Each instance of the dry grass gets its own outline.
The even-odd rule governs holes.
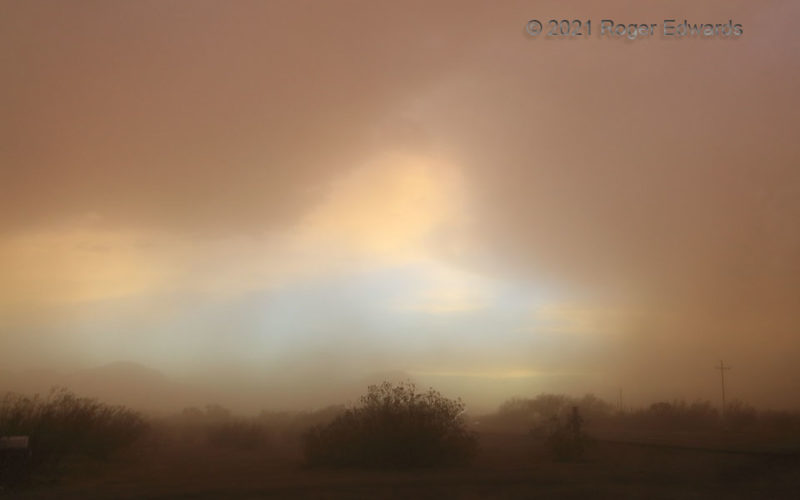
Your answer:
[[[85,415],[98,415],[97,440],[110,435],[112,442],[131,444],[117,447],[101,461],[94,453],[69,453],[63,457],[59,474],[52,483],[38,482],[27,487],[4,492],[10,497],[38,499],[51,498],[463,498],[793,498],[800,489],[800,435],[795,432],[796,415],[761,414],[744,429],[725,427],[710,429],[692,425],[685,429],[675,428],[674,420],[662,428],[653,428],[665,406],[626,416],[607,415],[590,433],[595,441],[580,458],[565,462],[554,461],[546,437],[527,432],[495,431],[485,428],[477,434],[478,448],[472,463],[425,469],[350,467],[331,469],[307,467],[304,458],[301,436],[306,429],[333,421],[347,412],[342,408],[330,408],[320,412],[289,414],[267,413],[246,420],[213,405],[203,410],[192,409],[171,418],[150,422],[150,431],[134,442],[123,440],[113,431],[120,415],[90,402],[66,398],[52,408],[72,408],[81,418],[63,420],[84,424],[60,429],[92,429],[85,425]],[[526,408],[561,408],[563,401],[548,398],[533,404],[522,401],[509,406],[516,412]],[[700,411],[690,405],[675,405],[669,410],[681,421]],[[39,412],[43,423],[57,413]],[[20,421],[33,422],[40,417]]]
[[[53,474],[62,461],[72,456],[86,456],[98,459],[108,458],[111,454],[131,444],[145,432],[147,425],[139,414],[124,407],[107,405],[92,399],[78,397],[64,389],[55,389],[46,397],[27,397],[11,394],[5,396],[0,403],[0,435],[25,435],[30,437],[31,457],[23,469],[16,468],[13,476],[6,473],[5,467],[0,470],[0,485],[24,482],[31,475],[44,473]]]
[[[543,443],[523,434],[481,434],[480,452],[472,465],[446,468],[413,470],[309,469],[303,466],[298,454],[283,455],[268,449],[249,451],[211,448],[207,446],[174,443],[155,452],[134,449],[106,463],[83,461],[71,463],[70,475],[55,485],[42,485],[19,494],[24,498],[257,498],[662,498],[794,498],[800,484],[800,466],[796,457],[772,457],[764,455],[728,454],[597,442],[582,460],[574,462],[552,462]]]

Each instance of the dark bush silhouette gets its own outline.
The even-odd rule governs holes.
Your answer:
[[[194,448],[200,453],[204,452],[201,448],[208,448],[224,450],[265,452],[274,456],[279,455],[296,459],[300,452],[302,436],[311,427],[328,423],[345,411],[344,406],[333,406],[313,411],[263,411],[258,415],[253,417],[237,415],[217,404],[211,404],[203,407],[188,407],[177,413],[152,420],[152,430],[147,446],[153,449],[172,445]]]
[[[307,462],[314,465],[389,467],[412,467],[464,463],[472,458],[476,449],[476,439],[466,428],[462,415],[465,407],[461,400],[452,400],[431,389],[424,393],[417,393],[413,383],[392,384],[385,382],[380,385],[369,386],[367,394],[360,399],[360,406],[347,410],[327,425],[313,427],[304,437],[304,451]]]
[[[269,436],[268,428],[256,419],[234,416],[230,410],[218,404],[209,404],[203,409],[192,407],[185,408],[180,413],[166,418],[159,422],[159,427],[162,432],[167,431],[163,439],[172,438],[185,445],[207,445],[214,448],[244,450],[254,450],[266,446]]]
[[[31,458],[29,462],[31,470],[56,466],[65,457],[71,455],[81,455],[97,458],[106,458],[113,452],[134,442],[148,427],[139,414],[125,407],[107,405],[92,399],[79,397],[65,389],[53,389],[47,398],[41,398],[37,395],[31,398],[12,394],[6,395],[0,403],[0,435],[26,435],[30,437]]]
[[[256,421],[268,428],[279,430],[281,434],[294,437],[301,436],[310,428],[316,426],[326,425],[345,412],[346,408],[342,405],[334,405],[312,411],[263,411],[256,417]]]
[[[481,423],[483,428],[512,429],[523,433],[532,428],[542,430],[551,425],[554,420],[562,420],[568,417],[573,407],[578,407],[580,414],[585,416],[591,423],[595,425],[607,422],[613,415],[613,410],[611,405],[591,394],[586,395],[580,398],[575,398],[559,394],[540,394],[533,398],[512,398],[501,405],[496,413],[483,419]]]
[[[690,403],[683,401],[662,402],[652,403],[647,409],[630,411],[619,416],[617,423],[629,429],[651,430],[690,431],[713,430],[719,428],[721,423],[719,411],[709,402],[697,401]]]
[[[241,419],[231,419],[230,421],[213,423],[209,425],[206,431],[207,443],[213,447],[244,450],[253,450],[263,447],[266,443],[267,438],[266,431],[262,426],[256,423]]]
[[[757,425],[764,428],[772,429],[772,430],[789,434],[800,435],[800,413],[796,412],[769,410],[768,411],[759,412],[757,419]]]
[[[581,417],[577,406],[572,408],[572,410],[567,416],[556,416],[552,417],[545,431],[546,434],[545,443],[553,459],[560,461],[568,461],[580,459],[582,457],[589,440],[587,435],[583,431],[583,418]]]
[[[730,428],[736,430],[753,427],[757,423],[758,417],[758,412],[754,407],[738,400],[734,400],[727,404],[724,415],[725,424]]]

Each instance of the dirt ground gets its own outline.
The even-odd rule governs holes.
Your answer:
[[[141,449],[105,462],[80,461],[66,464],[58,480],[41,481],[26,488],[0,493],[11,498],[49,499],[136,498],[429,498],[477,499],[482,498],[645,498],[649,499],[718,498],[800,498],[800,458],[795,454],[769,454],[762,450],[741,448],[734,453],[708,447],[700,449],[655,443],[633,444],[626,442],[595,441],[581,461],[566,463],[552,462],[542,445],[524,435],[483,433],[480,437],[480,454],[472,465],[464,467],[407,471],[333,470],[304,468],[296,452],[277,453],[273,450],[235,451],[210,450],[206,447],[171,446]]]

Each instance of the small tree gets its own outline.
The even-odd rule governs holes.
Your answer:
[[[116,451],[130,445],[143,435],[149,426],[140,414],[123,406],[111,406],[89,398],[79,397],[64,388],[54,388],[46,399],[37,395],[31,398],[12,394],[6,395],[0,402],[0,435],[29,435],[31,455],[26,473],[32,470],[55,470],[63,458],[72,455],[83,455],[102,459],[106,458]],[[0,485],[17,481],[20,477],[10,477],[0,463]]]
[[[551,455],[555,460],[564,461],[576,460],[581,458],[585,450],[588,438],[582,429],[583,420],[577,406],[572,408],[572,412],[565,418],[554,417],[551,421],[545,441],[547,447]]]
[[[466,428],[462,416],[465,407],[462,401],[448,399],[432,389],[424,393],[417,393],[414,383],[406,382],[395,385],[385,382],[380,385],[369,386],[367,394],[361,397],[359,406],[345,411],[327,425],[314,427],[304,437],[304,452],[308,463],[318,465],[396,467],[427,466],[467,462],[473,457],[476,446],[476,439]]]

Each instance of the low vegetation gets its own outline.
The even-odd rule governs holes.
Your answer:
[[[112,453],[131,444],[141,436],[147,428],[147,424],[140,414],[122,406],[111,406],[92,399],[79,397],[65,389],[55,389],[46,397],[28,397],[12,394],[6,395],[0,402],[0,435],[6,436],[19,435],[29,436],[31,454],[25,472],[29,473],[55,467],[66,457],[80,455],[101,459],[105,459]],[[20,479],[18,469],[14,478],[3,477],[0,470],[0,480],[7,482]]]
[[[643,408],[622,410],[592,395],[577,398],[559,394],[541,394],[533,398],[513,398],[502,404],[495,413],[481,418],[481,429],[489,430],[523,432],[532,429],[546,429],[552,427],[554,421],[565,421],[573,408],[577,408],[588,429],[620,429],[650,431],[701,431],[724,430],[800,431],[800,413],[784,411],[759,411],[751,405],[735,400],[728,403],[724,414],[713,404],[707,401],[688,402],[680,400],[657,402]]]
[[[359,406],[347,410],[328,424],[314,427],[304,437],[304,452],[307,463],[315,465],[386,467],[415,467],[465,463],[472,459],[476,449],[476,438],[467,429],[463,420],[464,404],[459,400],[448,399],[431,389],[423,393],[418,393],[413,383],[371,385],[366,395],[362,396]]]
[[[564,423],[572,414],[573,408],[577,408],[583,419],[594,425],[606,423],[614,416],[614,410],[612,406],[604,401],[592,395],[587,395],[581,398],[575,398],[560,394],[541,394],[533,398],[512,398],[501,405],[497,412],[482,419],[480,427],[490,430],[524,432],[534,429],[534,434],[543,436],[559,422]]]
[[[188,408],[170,416],[145,418],[128,408],[107,405],[60,389],[45,397],[7,396],[0,401],[0,435],[29,435],[32,455],[24,455],[24,467],[5,465],[0,452],[0,489],[22,483],[47,486],[54,477],[67,481],[82,477],[88,484],[108,473],[118,474],[119,481],[130,481],[129,467],[138,467],[142,477],[164,478],[165,484],[180,475],[180,484],[190,484],[201,476],[211,488],[216,478],[227,477],[225,484],[244,484],[271,470],[274,478],[292,475],[291,484],[305,484],[306,478],[361,477],[357,468],[413,468],[466,464],[477,458],[477,439],[480,435],[481,455],[476,464],[453,474],[484,474],[493,485],[506,478],[502,463],[519,472],[518,484],[527,484],[530,464],[553,473],[578,470],[570,462],[582,461],[598,466],[616,464],[630,456],[669,458],[671,454],[655,455],[657,447],[675,448],[675,453],[748,460],[760,467],[762,455],[773,457],[800,446],[800,413],[761,411],[738,401],[728,403],[724,416],[711,402],[659,402],[639,409],[623,411],[591,395],[578,398],[554,394],[508,400],[494,414],[467,422],[462,401],[447,398],[432,389],[420,393],[412,383],[385,383],[370,387],[354,407],[334,406],[307,412],[266,412],[253,416],[240,416],[219,405]],[[116,459],[104,463],[79,457],[103,459],[136,443],[135,447]],[[348,468],[334,475],[318,466]],[[731,448],[733,454],[720,454],[714,450]],[[781,463],[794,463],[789,455]],[[687,474],[696,472],[693,467],[686,467]],[[397,470],[385,477],[397,477]],[[264,489],[274,483],[263,482]],[[404,471],[400,475],[420,472]]]
[[[211,404],[203,408],[189,407],[178,413],[152,421],[152,432],[149,441],[150,448],[176,445],[180,447],[194,449],[198,452],[203,452],[202,448],[233,451],[262,452],[274,456],[290,457],[295,455],[304,433],[311,427],[328,423],[345,411],[343,406],[333,406],[313,411],[272,412],[264,411],[253,417],[235,415],[229,410],[217,404]]]
[[[533,429],[531,434],[544,433],[546,449],[552,458],[559,461],[572,461],[581,459],[590,441],[588,436],[583,429],[583,419],[580,415],[578,407],[573,407],[571,412],[567,415],[553,416],[544,428]]]

